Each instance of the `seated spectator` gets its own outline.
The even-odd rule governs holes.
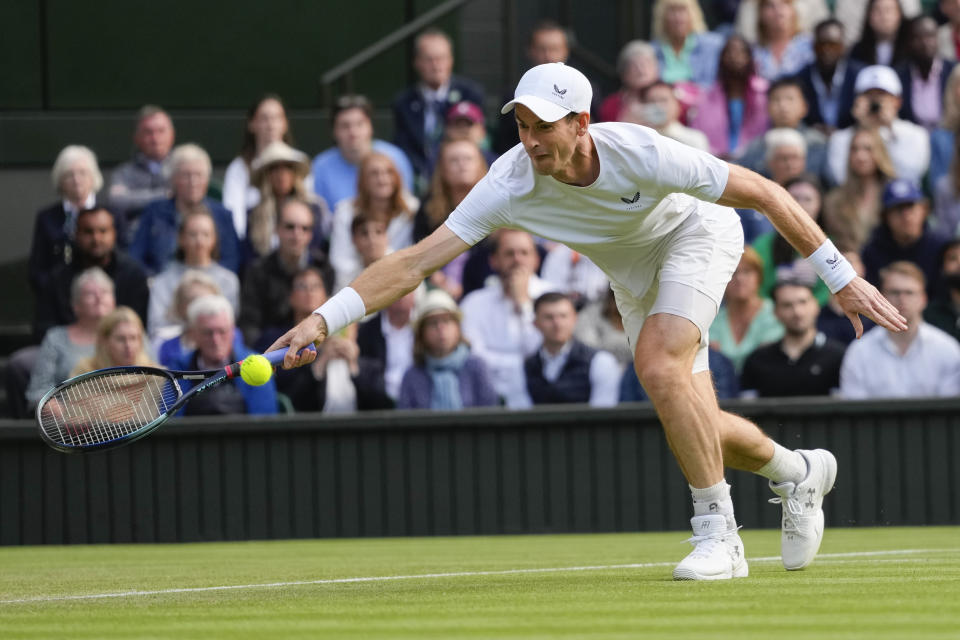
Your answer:
[[[28,408],[33,408],[47,391],[66,379],[79,361],[94,354],[97,331],[100,321],[115,309],[114,283],[100,267],[92,267],[79,274],[73,281],[69,294],[75,320],[68,325],[53,327],[45,333],[35,360],[25,394]]]
[[[444,130],[444,141],[468,141],[476,145],[480,150],[485,161],[488,166],[494,162],[498,156],[492,151],[485,124],[484,114],[480,106],[467,101],[462,101],[450,107],[446,115],[446,122]]]
[[[168,319],[172,322],[165,326],[161,332],[152,338],[158,360],[164,367],[173,368],[194,350],[196,346],[190,333],[186,331],[187,317],[187,309],[194,300],[205,295],[222,295],[219,285],[208,275],[202,271],[188,270],[183,275],[174,292],[172,303],[168,311]],[[234,343],[235,349],[241,349],[243,344],[242,334],[235,330]]]
[[[115,286],[117,303],[131,307],[144,319],[147,315],[149,295],[146,274],[138,263],[116,247],[116,232],[114,226],[114,218],[103,206],[80,211],[76,216],[74,240],[70,247],[71,262],[54,267],[49,274],[49,281],[44,291],[37,296],[34,329],[38,338],[44,335],[50,327],[71,324],[74,320],[71,291],[74,281],[79,274],[92,267],[97,267],[103,270]]]
[[[911,262],[900,261],[887,265],[881,272],[880,290],[907,320],[908,330],[900,332],[891,332],[882,327],[875,327],[849,346],[841,368],[841,396],[851,399],[910,397],[954,397],[960,394],[960,345],[952,336],[923,321],[923,312],[927,304],[926,283],[923,271]]]
[[[942,286],[941,290],[931,300],[923,314],[925,321],[951,335],[960,342],[960,239],[953,239],[945,245],[941,252],[940,271]]]
[[[816,325],[820,307],[810,286],[811,281],[784,280],[777,283],[772,292],[775,316],[784,328],[784,337],[777,342],[756,348],[746,359],[740,381],[741,395],[748,397],[772,397],[828,395],[839,388],[840,367],[845,349],[845,344],[829,339],[817,330]]]
[[[205,272],[217,285],[219,293],[228,299],[235,313],[239,313],[239,281],[236,274],[216,263],[219,252],[215,224],[210,213],[202,208],[184,216],[178,235],[178,246],[175,258],[151,281],[148,320],[149,335],[154,339],[162,335],[169,337],[177,334],[182,321],[169,317],[175,292],[187,271]]]
[[[628,122],[634,122],[654,129],[662,135],[703,151],[709,151],[709,141],[704,133],[696,129],[685,126],[679,122],[681,107],[673,87],[663,82],[657,81],[642,90],[640,97],[640,109],[635,113],[631,111],[623,115],[621,119]]]
[[[621,368],[633,367],[633,352],[626,337],[621,316],[612,290],[608,285],[605,295],[600,299],[585,306],[579,313],[574,336],[586,345],[592,348],[609,352],[616,358]]]
[[[351,227],[351,238],[363,269],[380,259],[390,251],[386,222],[380,219],[361,216],[354,218]],[[356,274],[338,274],[333,290],[338,291],[352,282]]]
[[[846,313],[839,303],[836,296],[831,294],[826,304],[821,309],[817,321],[817,330],[829,338],[846,345],[857,339],[855,330]],[[841,254],[850,262],[858,276],[865,277],[865,268],[859,254],[851,251],[845,251]],[[875,326],[874,322],[865,316],[859,316],[865,332]]]
[[[505,228],[494,232],[489,262],[496,275],[482,288],[465,295],[461,303],[461,309],[464,315],[463,332],[474,354],[483,360],[490,371],[495,390],[510,408],[525,406],[526,399],[523,360],[541,346],[542,336],[534,325],[533,301],[551,289],[550,285],[535,275],[540,261],[532,236],[526,232]]]
[[[232,214],[218,202],[206,196],[211,174],[211,160],[202,148],[193,144],[185,144],[177,147],[170,155],[166,168],[171,180],[173,195],[172,199],[155,201],[147,206],[141,215],[133,241],[130,246],[130,254],[144,265],[150,275],[159,273],[175,255],[179,226],[184,216],[203,207],[210,211],[216,224],[220,251],[219,263],[236,273],[240,266],[239,243],[233,223]]]
[[[231,213],[238,238],[242,239],[246,237],[248,212],[260,203],[260,192],[251,179],[252,163],[270,143],[281,141],[292,147],[293,142],[285,107],[281,98],[274,94],[266,94],[251,105],[247,112],[240,155],[232,160],[225,170],[223,182],[223,204]]]
[[[794,130],[802,136],[805,146],[806,161],[805,170],[819,178],[824,175],[826,159],[826,137],[819,131],[804,124],[803,119],[809,110],[801,87],[796,79],[789,78],[779,80],[770,85],[767,95],[767,109],[771,125],[771,130],[782,129]],[[772,175],[766,159],[769,153],[767,142],[768,131],[766,135],[757,137],[747,145],[737,163],[764,175]]]
[[[862,256],[866,271],[866,279],[876,285],[880,284],[879,272],[882,267],[897,261],[908,261],[914,263],[923,271],[928,287],[928,292],[931,296],[936,292],[939,281],[939,255],[947,240],[925,225],[929,208],[928,203],[917,185],[908,180],[896,179],[888,184],[884,191],[882,221],[863,250]]]
[[[388,396],[395,401],[399,396],[401,383],[405,373],[413,363],[414,334],[412,324],[412,312],[418,298],[422,293],[422,289],[417,289],[400,298],[386,308],[358,325],[356,341],[359,348],[359,355],[377,362],[384,380],[384,388]]]
[[[938,55],[949,61],[957,61],[960,56],[960,3],[955,0],[942,0],[938,3],[940,12],[947,18],[947,22],[939,27],[937,33]]]
[[[850,50],[850,57],[866,65],[881,65],[892,67],[899,65],[906,57],[909,36],[903,11],[899,0],[869,0],[864,16],[859,40]]]
[[[423,193],[426,189],[434,168],[437,150],[442,139],[445,118],[450,106],[464,100],[480,105],[484,104],[483,89],[475,82],[452,74],[454,61],[452,43],[447,35],[438,29],[432,28],[420,33],[414,40],[414,68],[418,77],[417,84],[402,91],[395,99],[392,106],[394,118],[395,142],[404,152],[414,166],[416,193]]]
[[[263,352],[281,336],[294,326],[307,317],[328,298],[326,276],[325,272],[314,266],[308,266],[294,273],[292,278],[288,300],[289,314],[280,324],[265,327],[261,332],[257,342],[252,345],[255,351]],[[284,391],[280,387],[278,381],[278,391]]]
[[[764,265],[757,252],[750,247],[746,247],[743,255],[726,288],[723,303],[709,330],[709,339],[712,346],[732,361],[739,375],[746,357],[759,346],[778,340],[783,336],[783,328],[774,316],[772,300],[760,296],[759,289],[762,281]]]
[[[549,284],[551,288],[567,295],[578,309],[586,304],[599,300],[610,290],[609,280],[605,273],[590,259],[562,244],[556,244],[548,250],[543,260],[540,277]]]
[[[243,334],[246,344],[258,344],[261,332],[266,328],[284,325],[290,317],[289,298],[294,274],[308,266],[314,266],[329,274],[329,264],[324,254],[311,246],[315,225],[313,211],[307,202],[292,198],[283,202],[276,223],[278,242],[277,248],[251,265],[247,270],[241,289],[241,309],[238,325]],[[332,287],[332,273],[325,283],[328,288]]]
[[[760,0],[737,0],[736,6],[734,31],[752,43],[758,41],[758,30],[760,7]],[[797,29],[802,32],[810,32],[817,23],[830,15],[830,11],[825,0],[795,0],[794,5],[797,17]],[[858,0],[846,0],[851,3]]]
[[[941,122],[947,81],[955,63],[938,55],[937,46],[937,24],[933,17],[926,15],[921,15],[909,21],[907,28],[909,34],[906,60],[896,68],[903,88],[903,99],[899,117],[920,125],[931,131]]]
[[[815,283],[814,292],[818,305],[826,304],[830,293],[825,283],[818,278],[803,256],[792,247],[777,230],[773,230],[756,238],[752,245],[762,260],[764,267],[761,294],[766,297],[770,297],[782,270],[800,277],[808,276],[811,281]],[[790,180],[784,185],[787,190],[813,220],[819,224],[822,202],[822,193],[819,181],[815,176],[807,174]]]
[[[524,371],[529,404],[588,403],[594,407],[614,407],[618,401],[621,369],[615,358],[609,353],[586,346],[574,337],[574,331],[577,321],[577,312],[571,300],[562,293],[548,292],[537,299],[534,304],[534,324],[543,336],[542,346],[537,351],[524,359]]]
[[[36,215],[28,265],[29,283],[35,295],[47,290],[52,270],[59,265],[69,264],[72,260],[71,247],[75,234],[77,214],[82,210],[93,208],[96,202],[96,195],[102,186],[103,180],[94,153],[87,147],[72,145],[63,149],[58,155],[51,173],[52,183],[60,201],[39,211]]]
[[[956,134],[960,126],[960,65],[955,65],[948,78],[944,94],[941,123],[930,132],[931,156],[929,169],[926,179],[926,185],[935,193],[942,177],[948,173],[956,155]]]
[[[147,342],[143,325],[138,315],[130,307],[119,306],[100,320],[96,333],[94,355],[79,360],[71,372],[70,377],[100,369],[122,366],[158,366],[147,352]]]
[[[696,0],[659,0],[654,4],[652,21],[653,41],[661,71],[660,76],[665,83],[692,82],[705,88],[715,83],[717,72],[717,62],[724,43],[722,36],[708,31],[700,5]]]
[[[800,28],[794,0],[760,0],[757,25],[757,41],[754,47],[754,55],[758,75],[772,82],[780,78],[794,75],[814,59],[812,38],[809,31]]]
[[[367,155],[361,164],[356,198],[341,200],[334,211],[330,242],[330,262],[340,281],[351,281],[361,271],[361,262],[351,241],[351,225],[354,218],[360,216],[383,220],[387,225],[387,230],[391,250],[398,250],[413,244],[414,217],[420,201],[404,189],[400,175],[389,157],[375,152]]]
[[[868,12],[869,0],[844,0],[844,2],[833,3],[833,12],[836,18],[843,24],[845,31],[845,42],[848,46],[852,46],[860,40],[863,34],[864,23],[868,20]],[[910,18],[920,14],[922,9],[921,0],[897,0],[905,18]],[[925,0],[923,4],[933,4]]]
[[[416,307],[413,325],[414,337],[414,364],[404,373],[397,402],[397,409],[412,409],[459,410],[464,408],[497,405],[499,401],[483,361],[470,354],[469,346],[462,337],[461,326],[462,316],[453,298],[443,290],[436,289],[427,293]]]
[[[934,193],[935,213],[932,223],[935,232],[946,238],[960,237],[960,189],[958,177],[960,173],[960,136],[955,136],[954,141],[954,153],[950,166],[950,172],[938,179]]]
[[[887,182],[896,177],[896,172],[882,138],[875,129],[858,128],[851,139],[845,182],[831,190],[825,199],[823,214],[823,228],[838,246],[844,249],[859,252],[879,224],[882,207],[882,194]]]
[[[660,71],[656,50],[653,45],[641,40],[634,40],[627,43],[619,53],[616,66],[621,88],[604,99],[599,108],[599,122],[619,121],[630,116],[630,112],[640,103],[640,95],[643,89],[659,79]],[[514,120],[514,130],[516,125]]]
[[[107,193],[110,206],[122,221],[120,225],[127,233],[120,243],[125,246],[132,240],[140,213],[150,202],[170,197],[169,175],[163,170],[174,143],[175,133],[171,117],[158,106],[146,105],[139,110],[134,137],[136,151],[131,161],[120,165],[113,171]]]
[[[405,187],[412,194],[414,186],[414,174],[410,161],[400,148],[386,141],[374,138],[373,121],[373,106],[366,97],[359,95],[345,95],[338,98],[333,105],[331,117],[333,138],[335,145],[318,154],[312,161],[313,190],[333,210],[340,201],[357,196],[358,172],[361,163],[372,151],[390,157],[401,176]]]
[[[332,221],[328,206],[307,187],[305,182],[310,170],[308,155],[280,141],[268,144],[255,159],[252,165],[252,180],[260,195],[258,204],[248,213],[246,250],[249,261],[266,256],[276,248],[278,242],[277,231],[277,212],[281,203],[292,197],[308,204],[313,212],[314,225],[312,247],[326,253]]]
[[[851,113],[854,99],[855,80],[863,64],[845,55],[845,36],[843,24],[838,20],[830,18],[819,23],[814,32],[814,61],[800,70],[796,78],[802,88],[808,108],[804,121],[807,126],[817,128],[828,134],[838,128],[845,128],[853,124]]]
[[[243,359],[254,352],[244,345],[236,347],[233,308],[224,296],[208,295],[193,300],[187,310],[187,329],[196,345],[196,349],[170,368],[185,370],[197,370],[220,369],[229,364]],[[197,396],[181,410],[181,415],[227,415],[250,414],[275,414],[278,407],[275,382],[272,378],[261,386],[252,386],[238,378],[232,382],[219,385]],[[193,380],[180,380],[180,386],[185,393],[197,383]]]
[[[901,105],[902,86],[896,73],[888,67],[876,65],[863,69],[858,76],[855,87],[856,96],[852,113],[858,127],[878,130],[887,148],[898,176],[918,183],[927,171],[930,160],[930,137],[927,131],[916,124],[897,118],[897,113]],[[828,141],[828,174],[834,184],[842,184],[846,179],[846,171],[851,140],[856,129],[851,127],[833,132]]]
[[[739,388],[738,375],[731,360],[710,346],[708,350],[708,364],[717,398],[721,400],[737,398],[739,394]],[[638,380],[634,367],[631,365],[626,368],[621,379],[619,397],[620,402],[642,402],[649,401],[649,397]]]
[[[749,44],[741,37],[734,35],[729,38],[723,48],[719,64],[717,81],[707,90],[698,104],[688,117],[691,126],[704,132],[709,140],[711,153],[721,157],[730,157],[739,155],[753,139],[764,133],[768,127],[766,104],[767,81],[756,74],[753,58]]]
[[[793,129],[779,128],[781,129],[772,129],[763,136],[766,149],[766,163],[770,179],[782,186],[791,180],[801,175],[805,170],[807,152],[806,143],[802,135]]]

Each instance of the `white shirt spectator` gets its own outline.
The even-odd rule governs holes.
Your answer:
[[[399,397],[400,388],[403,376],[407,369],[413,366],[413,350],[414,336],[412,327],[409,323],[401,328],[394,327],[390,322],[385,312],[380,314],[381,329],[386,345],[386,357],[384,377],[386,394],[395,400]]]
[[[224,176],[222,194],[222,201],[225,207],[231,211],[235,228],[240,239],[244,238],[246,234],[247,218],[247,213],[260,203],[260,192],[256,187],[250,184],[250,175],[249,168],[242,157],[237,157],[227,166]]]
[[[556,244],[548,253],[545,258],[540,272],[542,278],[559,291],[566,293],[576,299],[587,301],[594,301],[603,297],[609,288],[609,281],[603,271],[587,257],[570,249],[566,245]]]
[[[605,351],[597,350],[590,362],[589,374],[590,390],[589,405],[593,407],[608,407],[617,406],[619,399],[619,391],[622,368],[613,355]],[[551,354],[544,348],[540,347],[540,354],[543,364],[543,372],[544,378],[551,383],[556,382],[567,362],[573,341],[566,344],[560,352],[555,355]],[[530,407],[534,405],[527,392],[524,407]]]
[[[529,406],[523,364],[525,358],[541,346],[542,336],[534,324],[533,301],[544,293],[555,289],[535,275],[531,275],[528,286],[529,303],[518,313],[512,300],[505,296],[499,278],[490,278],[486,286],[465,296],[460,305],[463,316],[462,328],[464,336],[470,344],[472,354],[482,359],[489,368],[494,388],[510,408]]]
[[[876,327],[867,332],[861,340],[852,342],[845,354],[840,373],[840,395],[849,399],[951,396],[960,395],[960,344],[950,335],[924,322],[919,326],[918,333],[906,352],[902,356],[885,328]]]
[[[929,134],[923,127],[908,121],[898,119],[893,121],[890,127],[881,127],[879,132],[886,145],[898,177],[908,179],[918,184],[929,169],[931,151]],[[850,144],[854,131],[853,126],[845,129],[835,131],[828,140],[827,158],[828,172],[836,185],[846,182]]]

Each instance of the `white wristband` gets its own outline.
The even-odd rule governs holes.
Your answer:
[[[836,293],[854,279],[857,275],[853,267],[837,249],[831,240],[827,239],[819,248],[806,259],[825,283],[832,293]]]
[[[348,325],[361,319],[366,315],[365,305],[361,297],[353,288],[348,286],[342,289],[313,312],[322,316],[327,326],[327,335],[332,336]]]

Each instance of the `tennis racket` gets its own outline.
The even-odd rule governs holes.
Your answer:
[[[198,371],[174,371],[151,367],[137,366],[112,367],[82,374],[63,382],[46,393],[37,406],[36,417],[41,437],[52,448],[65,453],[82,453],[119,447],[130,443],[151,433],[175,414],[192,398],[226,381],[240,376],[241,362],[235,362],[221,369]],[[280,349],[263,354],[275,368],[282,362],[288,349]],[[178,380],[201,381],[186,393],[181,390]]]

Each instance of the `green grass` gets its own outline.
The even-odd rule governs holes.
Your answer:
[[[777,531],[742,531],[750,563],[750,578],[716,583],[671,582],[671,566],[686,553],[683,533],[294,541],[214,544],[0,548],[0,624],[0,638],[202,638],[638,638],[858,638],[960,638],[960,528],[829,529],[819,559],[806,571],[786,573],[774,557],[779,551]],[[217,590],[168,592],[93,599],[40,600],[67,596],[291,582],[313,582]],[[404,575],[402,579],[319,583],[315,581]],[[425,577],[423,575],[490,571],[484,574]],[[594,569],[529,572],[514,571],[587,567]],[[840,553],[897,551],[856,557]]]

